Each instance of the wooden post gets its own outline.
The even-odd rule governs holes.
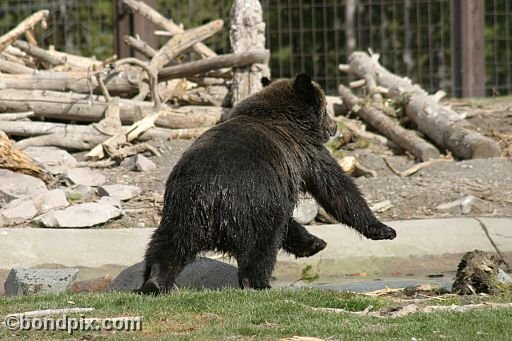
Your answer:
[[[265,49],[265,24],[262,17],[262,8],[259,0],[235,0],[230,11],[230,37],[231,45],[235,53],[242,53],[256,49]],[[268,60],[263,64],[254,64],[250,66],[239,68],[235,68],[233,73],[232,100],[233,106],[245,98],[261,89],[261,77],[269,77],[270,71],[268,65]]]
[[[114,50],[117,55],[119,59],[133,56],[132,48],[123,42],[123,38],[127,35],[132,35],[133,27],[133,16],[129,12],[123,5],[122,0],[112,0],[113,14],[114,32]]]
[[[142,41],[146,42],[151,47],[158,50],[158,38],[154,34],[156,27],[154,24],[139,14],[130,12],[130,10],[124,5],[122,0],[113,0],[114,26],[114,48],[119,58],[134,57],[144,60],[148,59],[145,55],[141,53],[124,43],[124,37],[128,35],[138,35]],[[154,8],[157,5],[156,0],[142,0],[145,4]]]
[[[134,33],[139,36],[141,40],[148,44],[151,48],[158,49],[159,45],[158,37],[153,33],[157,29],[156,25],[149,21],[145,18],[139,14],[132,14],[133,16]],[[153,8],[157,7],[157,0],[144,0],[143,2],[149,6]],[[138,51],[134,50],[134,57],[144,60],[149,59],[143,54]]]
[[[457,97],[464,97],[485,96],[485,45],[484,34],[485,22],[484,11],[485,7],[484,0],[452,0],[451,4],[452,22],[451,34],[452,36],[452,65],[453,95]]]

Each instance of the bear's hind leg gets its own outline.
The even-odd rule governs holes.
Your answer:
[[[292,217],[288,222],[286,234],[284,238],[282,248],[286,251],[298,257],[310,257],[324,249],[327,244],[325,241],[309,233],[304,226],[295,221]]]
[[[175,290],[175,279],[187,264],[191,263],[195,258],[197,252],[188,249],[186,253],[180,253],[176,251],[181,249],[169,242],[167,238],[160,238],[156,232],[148,246],[145,257],[145,262],[146,266],[144,274],[144,282],[140,291],[145,294],[151,294],[166,293]]]
[[[262,241],[261,243],[257,243],[253,249],[238,255],[236,255],[238,266],[238,276],[240,289],[251,288],[259,290],[271,288],[270,283],[271,275],[275,265],[279,248],[279,246],[276,240],[267,240]]]

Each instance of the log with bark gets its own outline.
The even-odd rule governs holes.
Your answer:
[[[344,104],[351,110],[355,111],[357,106],[357,114],[360,117],[383,135],[387,137],[401,148],[408,151],[420,160],[425,161],[439,158],[440,155],[437,149],[432,145],[419,137],[413,132],[402,127],[397,122],[390,118],[370,104],[365,102],[353,94],[347,87],[340,85],[339,92]]]
[[[430,95],[419,86],[412,83],[410,79],[397,76],[393,74],[379,64],[377,55],[370,56],[362,52],[354,52],[349,59],[349,71],[364,79],[366,74],[371,76],[379,86],[387,89],[386,96],[396,99],[405,95],[409,96],[405,109],[407,117],[417,125],[418,129],[424,133],[440,147],[450,150],[455,157],[462,159],[500,157],[501,150],[497,142],[474,131],[459,115],[449,108],[438,103],[436,97]]]

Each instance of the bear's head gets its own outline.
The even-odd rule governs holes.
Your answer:
[[[297,127],[304,131],[306,135],[311,137],[317,142],[324,143],[328,141],[329,137],[335,135],[337,128],[336,122],[327,114],[325,95],[321,87],[306,74],[300,74],[292,79],[278,79],[272,81],[265,77],[261,79],[263,89],[257,93],[249,97],[237,105],[234,109],[234,115],[247,115],[256,116],[271,120],[274,119],[290,121]]]

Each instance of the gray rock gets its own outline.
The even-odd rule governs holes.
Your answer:
[[[84,203],[69,207],[63,210],[53,211],[47,213],[36,218],[35,221],[39,224],[45,227],[68,227],[72,228],[89,227],[105,223],[110,220],[122,216],[122,210],[110,204],[104,203]]]
[[[123,201],[131,199],[136,196],[140,195],[141,191],[139,187],[131,185],[113,184],[115,185],[105,185],[98,188],[98,194],[101,196],[105,196],[117,198]]]
[[[304,198],[300,199],[296,207],[293,212],[293,217],[298,223],[303,224],[308,224],[314,220],[318,213],[318,206],[315,200],[310,198]]]
[[[508,284],[512,284],[512,277],[507,273],[501,269],[498,269],[497,274],[497,278],[499,282]]]
[[[101,197],[97,202],[101,204],[105,204],[113,206],[120,209],[122,208],[121,201],[119,198],[111,197]]]
[[[19,296],[42,293],[59,293],[68,290],[72,283],[76,278],[79,270],[75,268],[55,269],[30,269],[14,268],[10,272],[4,285],[5,293],[6,296]]]
[[[156,168],[156,165],[151,160],[140,154],[136,155],[128,158],[122,161],[120,165],[125,168],[129,170],[131,170],[143,172],[151,170]]]
[[[234,288],[238,288],[238,270],[235,266],[219,261],[203,257],[199,257],[192,263],[185,267],[176,280],[177,286],[181,288],[186,287],[200,289],[211,289]],[[112,282],[110,290],[119,291],[132,291],[140,289],[143,283],[144,262],[140,262],[122,271]]]
[[[16,199],[10,202],[0,210],[0,226],[4,226],[22,223],[31,219],[36,216],[47,212],[53,209],[62,208],[69,206],[64,190],[57,189],[34,196],[36,197],[25,197],[20,199]]]
[[[76,167],[77,162],[75,158],[70,154],[66,151],[55,147],[29,147],[23,150],[43,168],[53,174],[61,174],[68,170],[68,169]]]
[[[4,169],[0,169],[0,201],[8,202],[12,200],[27,196],[34,196],[48,191],[43,181],[37,178],[28,175],[17,173]]]
[[[104,176],[100,172],[93,170],[89,168],[72,168],[65,172],[64,175],[68,183],[76,185],[93,186],[100,186],[104,184],[106,180]]]
[[[436,207],[436,210],[442,212],[460,213],[465,214],[470,214],[472,207],[477,199],[475,196],[470,195],[451,202],[441,204]]]

